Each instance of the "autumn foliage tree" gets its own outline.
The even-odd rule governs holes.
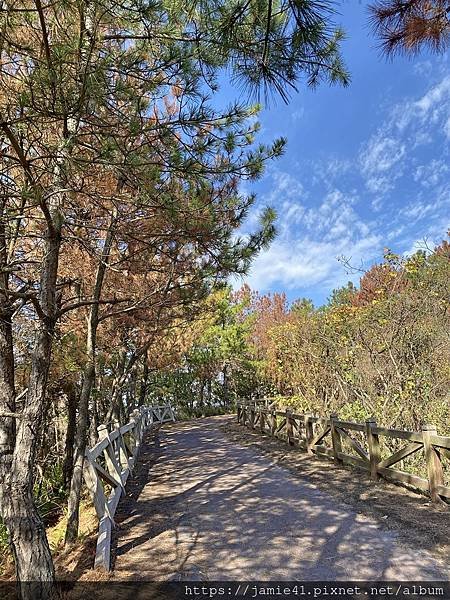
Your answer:
[[[284,139],[267,146],[253,146],[255,127],[249,120],[258,108],[234,104],[221,111],[212,108],[209,95],[217,88],[218,75],[226,68],[252,92],[275,90],[285,98],[303,76],[311,85],[321,80],[348,82],[337,48],[342,34],[330,27],[330,7],[325,2],[207,2],[183,4],[176,2],[39,2],[4,2],[1,8],[0,73],[0,149],[2,157],[0,219],[1,251],[0,324],[0,513],[9,531],[19,581],[35,581],[37,589],[22,588],[22,597],[51,597],[54,571],[44,527],[33,497],[37,451],[43,437],[51,398],[48,393],[55,343],[73,311],[82,311],[86,329],[70,336],[84,356],[79,378],[75,381],[75,415],[79,424],[71,489],[77,489],[89,411],[96,413],[91,394],[98,372],[97,338],[102,323],[113,319],[130,333],[146,317],[168,327],[171,321],[184,320],[179,307],[186,307],[192,294],[204,293],[231,272],[244,272],[254,255],[273,235],[273,213],[264,213],[260,229],[248,239],[236,239],[234,235],[255,199],[237,194],[237,181],[259,176],[265,161],[282,153]],[[125,362],[135,364],[150,346],[136,335],[136,347],[124,351]],[[129,381],[119,369],[119,386]],[[72,534],[76,529],[76,497]],[[18,372],[23,389],[17,390]],[[18,359],[17,347],[25,349]]]
[[[436,52],[444,52],[448,47],[450,39],[450,5],[448,0],[381,0],[370,7],[372,23],[376,34],[380,41],[383,51],[388,55],[399,53],[416,53],[423,47],[427,47]]]
[[[360,421],[373,415],[385,425],[417,430],[425,421],[435,422],[443,433],[448,433],[449,402],[448,391],[450,356],[448,294],[449,261],[448,242],[443,242],[431,252],[420,251],[408,258],[402,258],[389,251],[385,252],[384,260],[367,271],[361,278],[359,287],[352,285],[334,292],[325,306],[313,310],[303,301],[303,310],[298,310],[299,302],[276,313],[265,308],[274,304],[270,296],[254,304],[254,327],[252,335],[264,340],[264,345],[258,344],[253,351],[259,359],[259,380],[269,386],[281,404],[290,404],[303,412],[311,411],[324,415],[337,411],[344,418]]]

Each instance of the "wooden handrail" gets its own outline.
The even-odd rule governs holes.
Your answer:
[[[125,485],[135,465],[145,432],[150,426],[176,420],[173,409],[170,405],[160,405],[158,406],[142,407],[133,411],[130,422],[121,426],[118,422],[113,422],[114,428],[110,431],[107,424],[103,424],[98,427],[98,442],[90,449],[86,449],[84,468],[84,480],[91,494],[99,523],[96,553],[94,567],[109,571],[111,567],[111,533],[115,525],[114,517],[120,498],[125,492]],[[109,495],[104,487],[105,483],[112,489]],[[103,454],[104,460],[104,466],[97,461]]]
[[[450,500],[450,486],[446,484],[442,459],[450,459],[450,437],[439,436],[434,425],[424,425],[421,432],[386,428],[378,426],[374,419],[370,419],[363,423],[340,420],[337,415],[332,415],[328,418],[319,417],[308,414],[303,415],[292,412],[288,409],[264,409],[255,404],[245,403],[237,403],[238,423],[253,428],[259,416],[260,433],[284,439],[290,444],[305,450],[309,453],[331,458],[337,463],[344,463],[369,471],[372,479],[376,480],[381,476],[395,483],[407,484],[420,490],[428,492],[434,502],[440,502],[445,498]],[[422,463],[427,474],[426,478],[394,468],[394,466],[417,452],[423,453]],[[382,458],[380,440],[383,436],[391,439],[404,440],[409,443]],[[343,441],[354,453],[350,454],[342,448]],[[361,437],[355,439],[355,433]]]

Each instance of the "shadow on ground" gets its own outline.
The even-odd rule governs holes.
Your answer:
[[[389,523],[370,505],[386,492],[357,478],[355,474],[300,454],[277,442],[239,428],[227,416],[173,424],[160,430],[160,443],[149,443],[143,449],[135,475],[128,487],[128,492],[117,513],[118,528],[115,539],[115,575],[117,579],[181,580],[248,579],[330,580],[349,579],[448,579],[448,565],[429,551],[439,548],[440,540],[399,532]],[[399,491],[389,502],[401,500],[406,511],[417,510],[423,522],[433,509],[424,505],[425,499],[416,500]],[[448,521],[448,513],[440,512],[441,522]]]

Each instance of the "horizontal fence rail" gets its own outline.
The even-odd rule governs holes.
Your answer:
[[[96,513],[99,520],[97,544],[94,567],[109,571],[111,567],[111,532],[115,525],[114,517],[120,498],[125,492],[125,487],[127,480],[135,465],[145,431],[152,425],[175,421],[174,411],[170,405],[142,407],[133,411],[130,422],[121,426],[117,421],[108,426],[104,424],[98,427],[98,442],[91,448],[86,450],[84,466],[84,480],[91,494]]]
[[[362,424],[339,419],[337,414],[333,414],[328,418],[317,417],[310,414],[297,414],[288,409],[280,410],[265,408],[259,405],[238,403],[237,408],[237,418],[239,423],[252,429],[287,441],[289,445],[297,446],[308,453],[329,458],[340,464],[345,464],[357,467],[369,472],[372,479],[377,480],[382,477],[394,483],[404,484],[428,493],[435,503],[450,498],[450,486],[445,482],[444,460],[450,461],[450,437],[438,436],[435,425],[424,425],[420,432],[416,432],[379,427],[373,418]],[[418,453],[425,472],[421,476],[398,469],[393,466]],[[401,446],[393,452],[388,450],[387,455],[383,456],[382,449],[388,448],[387,439]]]

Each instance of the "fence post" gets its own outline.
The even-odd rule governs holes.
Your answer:
[[[306,449],[307,453],[311,455],[313,454],[312,449],[312,443],[314,436],[313,424],[311,420],[312,414],[306,413],[304,419],[305,431],[306,445]]]
[[[110,440],[109,445],[104,451],[104,455],[105,463],[106,467],[110,474],[114,476],[117,471],[117,465],[113,463],[114,449]],[[109,437],[108,427],[104,424],[100,424],[97,428],[98,436],[99,441]],[[120,470],[119,472],[119,478],[120,476]]]
[[[133,457],[139,444],[138,429],[138,423],[137,418],[136,411],[132,411],[130,421],[133,425],[129,432],[130,436],[129,436],[131,447],[130,449],[132,452]]]
[[[429,486],[430,495],[433,502],[439,502],[441,499],[437,489],[437,486],[443,485],[444,481],[442,465],[439,454],[434,447],[430,439],[432,435],[437,435],[437,431],[435,426],[431,424],[425,424],[422,428],[422,432],[424,447],[424,451],[427,467]]]
[[[378,469],[378,465],[381,460],[381,452],[378,433],[377,435],[373,430],[377,425],[375,418],[371,417],[370,419],[366,420],[366,432],[368,444],[369,457],[370,463],[370,475],[371,479],[375,481],[379,479]]]
[[[105,424],[101,424],[97,427],[98,437],[98,441],[100,441],[107,437],[109,434],[107,426]]]
[[[341,463],[342,461],[338,455],[342,452],[342,448],[341,437],[339,431],[335,424],[335,420],[337,420],[338,416],[335,412],[330,415],[330,424],[332,443],[333,448],[334,460],[337,463]]]
[[[277,423],[275,410],[271,410],[271,422],[270,433],[274,438],[276,434],[276,431]]]
[[[134,417],[136,424],[136,435],[138,443],[139,444],[141,443],[142,433],[142,421],[140,412],[138,409],[134,409],[136,410],[133,410],[132,414]]]
[[[241,405],[239,404],[237,404],[237,421],[239,425],[241,418]]]
[[[254,423],[255,421],[255,405],[252,405],[250,408],[250,428],[253,430],[255,427]]]
[[[265,431],[265,413],[264,413],[262,408],[260,408],[260,432],[263,434]]]
[[[289,445],[293,445],[294,444],[294,440],[293,423],[292,412],[290,409],[286,409],[286,422],[287,440]]]

